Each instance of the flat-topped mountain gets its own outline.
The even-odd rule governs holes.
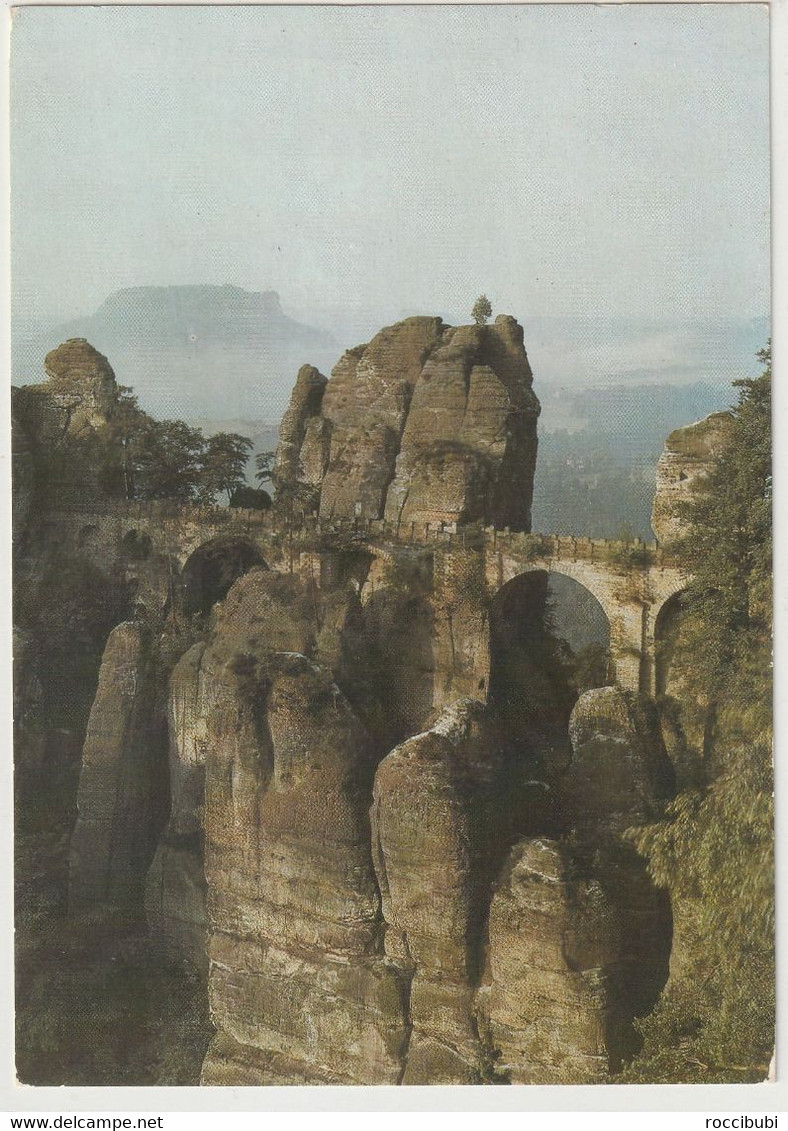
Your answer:
[[[147,343],[167,346],[204,344],[233,337],[234,342],[246,341],[269,344],[277,341],[305,348],[312,346],[335,346],[331,335],[294,321],[283,312],[279,296],[275,291],[251,292],[236,286],[226,285],[145,286],[120,289],[109,296],[94,314],[64,322],[59,331],[65,335],[74,336],[78,330],[88,330],[91,334],[113,332],[119,345],[134,346],[142,336]]]
[[[55,341],[84,337],[111,358],[120,383],[134,387],[144,409],[159,417],[179,416],[189,419],[241,416],[276,421],[285,407],[292,374],[307,355],[317,364],[330,367],[341,352],[330,334],[295,321],[284,313],[276,291],[252,292],[229,284],[123,288],[109,296],[96,311],[15,343],[14,372],[17,383],[27,383],[43,378],[40,361]]]

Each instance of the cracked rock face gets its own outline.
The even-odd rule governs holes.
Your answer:
[[[48,380],[44,387],[56,405],[67,414],[69,432],[76,435],[83,430],[103,427],[111,415],[117,393],[115,374],[107,359],[84,339],[78,338],[68,340],[47,354],[44,363]]]
[[[201,664],[206,644],[200,641],[188,651],[174,668],[170,680],[167,708],[171,806],[169,822],[160,840],[146,882],[146,912],[153,934],[171,954],[188,957],[198,968],[206,966],[206,890],[203,860],[203,844],[206,717],[210,704],[209,690]]]
[[[505,866],[490,907],[488,965],[479,1000],[480,1026],[497,1051],[496,1070],[515,1084],[589,1083],[604,1080],[609,1068],[608,1042],[609,990],[607,969],[615,955],[616,918],[598,881],[579,873],[569,846],[546,839],[526,839],[515,845]]]
[[[711,415],[696,423],[674,430],[668,437],[657,465],[656,487],[651,519],[652,528],[659,542],[667,544],[681,536],[684,531],[682,519],[675,510],[677,504],[688,499],[693,489],[701,483],[711,470],[725,443],[731,420],[730,412],[719,412]]]
[[[208,891],[209,1000],[217,1035],[207,1055],[202,1076],[205,1083],[397,1083],[400,1077],[407,1031],[400,971],[382,952],[380,906],[371,857],[368,809],[374,765],[368,734],[335,681],[332,665],[342,667],[342,624],[353,617],[354,594],[331,594],[318,610],[314,593],[295,577],[252,570],[230,590],[199,665],[205,703],[205,872]]]
[[[71,843],[69,875],[69,903],[72,910],[81,910],[101,903],[131,909],[141,902],[144,878],[162,822],[162,811],[163,728],[154,713],[154,692],[147,640],[138,624],[124,621],[111,632],[103,654],[96,694],[90,715],[83,749],[78,796],[78,816]]]
[[[484,1051],[479,1043],[473,1006],[481,955],[483,916],[486,907],[491,854],[490,789],[494,767],[481,725],[483,707],[465,700],[447,709],[432,729],[401,744],[382,761],[376,774],[372,811],[373,855],[382,899],[386,951],[410,978],[409,1012],[412,1032],[403,1084],[439,1084],[479,1083]]]
[[[11,429],[12,447],[12,530],[13,542],[15,547],[24,533],[31,510],[34,494],[35,474],[33,448],[30,439],[21,423],[14,415],[14,407],[20,400],[23,394],[12,387],[11,391],[12,403],[12,425]]]
[[[438,318],[416,317],[384,329],[368,344],[346,352],[328,381],[309,366],[301,369],[285,419],[277,459],[278,472],[283,482],[308,484],[317,494],[320,519],[380,518],[405,523],[481,521],[529,531],[539,403],[532,390],[532,375],[523,344],[522,328],[510,316],[499,316],[492,326],[447,327]]]
[[[651,703],[618,687],[603,687],[586,691],[577,701],[569,720],[569,734],[573,752],[572,761],[562,780],[561,789],[566,817],[576,836],[597,843],[619,839],[632,826],[644,823],[656,816],[658,803],[672,794],[672,771],[663,743],[657,715]]]
[[[667,979],[672,930],[670,904],[666,891],[656,889],[648,874],[645,860],[638,855],[626,831],[655,819],[674,788],[674,776],[660,732],[656,710],[650,701],[614,686],[584,692],[574,707],[569,726],[574,758],[562,782],[562,803],[570,842],[578,859],[587,861],[621,922],[620,945],[610,974],[615,1015],[612,1022],[611,1045],[614,1055],[626,1055],[632,1048],[631,1018],[651,1011]]]
[[[626,836],[628,828],[653,818],[672,786],[653,704],[613,686],[581,695],[568,722],[573,759],[546,791],[527,747],[513,745],[500,713],[470,698],[453,699],[423,731],[391,745],[371,706],[388,695],[389,679],[372,663],[381,626],[356,591],[368,566],[351,557],[328,562],[319,587],[312,577],[253,568],[239,578],[210,614],[208,639],[189,648],[172,670],[167,693],[171,812],[146,881],[146,909],[153,932],[169,952],[207,968],[207,992],[216,1033],[202,1066],[205,1085],[578,1083],[607,1079],[632,1049],[633,1018],[651,1009],[666,979],[671,914]],[[158,758],[150,645],[139,626],[131,622],[116,627],[107,643],[83,757],[79,819],[72,847],[72,901],[75,907],[139,897],[150,855],[155,805],[151,759]],[[453,669],[465,635],[453,601]],[[402,641],[401,663],[415,662]],[[401,722],[416,730],[416,714]]]
[[[250,1046],[258,1063],[271,1056],[299,1064],[301,1073],[313,1081],[398,1082],[406,1029],[397,970],[380,953],[379,901],[371,863],[365,784],[371,776],[367,735],[329,674],[301,655],[275,653],[252,670],[225,671],[221,698],[210,714],[207,783],[206,868],[210,894],[209,987],[212,1016],[219,1029],[239,1045]],[[214,1080],[210,1049],[203,1080]],[[263,1069],[257,1083],[270,1082]]]

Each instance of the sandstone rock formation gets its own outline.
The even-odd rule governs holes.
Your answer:
[[[236,1042],[257,1051],[258,1061],[295,1062],[303,1075],[317,1082],[398,1082],[406,1031],[398,970],[379,954],[378,897],[371,866],[364,780],[369,775],[368,746],[363,730],[331,678],[303,657],[271,657],[271,689],[267,715],[270,743],[265,759],[241,736],[228,745],[226,716],[216,715],[212,722],[217,754],[232,757],[236,783],[231,795],[221,788],[227,775],[217,757],[209,763],[208,877],[211,888],[210,994],[213,1017],[219,1028]],[[239,687],[226,703],[238,732],[244,694]],[[205,1066],[205,1079],[211,1081],[211,1052]],[[269,1077],[261,1070],[260,1084]]]
[[[496,1051],[496,1071],[515,1084],[594,1083],[605,1079],[610,1069],[609,1024],[611,1008],[608,969],[617,954],[616,918],[598,881],[581,872],[568,845],[542,838],[524,840],[514,845],[490,905],[488,965],[479,999],[480,1028]]]
[[[657,479],[651,521],[652,528],[658,540],[666,544],[682,534],[682,518],[675,513],[676,504],[689,498],[691,493],[710,471],[725,442],[731,418],[729,412],[717,412],[694,424],[676,429],[668,436],[657,466]]]
[[[47,354],[44,363],[47,376],[46,389],[63,416],[64,427],[74,436],[82,430],[101,428],[112,414],[117,394],[115,375],[106,357],[100,353],[84,338],[74,338],[67,341]]]
[[[208,893],[211,1010],[218,1032],[204,1065],[206,1083],[398,1082],[407,1034],[400,972],[381,952],[379,899],[371,861],[368,809],[374,765],[369,737],[331,674],[344,663],[343,626],[353,621],[354,593],[338,591],[319,596],[297,577],[254,569],[234,585],[215,617],[215,628],[204,650],[198,644],[178,664],[171,686],[173,813],[149,881],[149,912],[153,898],[171,936],[198,927],[175,874],[194,876],[172,853],[173,834],[192,831],[199,818],[201,759],[205,754],[205,871]]]
[[[531,389],[532,375],[524,349],[522,328],[510,316],[499,316],[493,326],[446,327],[438,318],[416,317],[384,329],[368,344],[345,352],[328,382],[308,366],[301,370],[285,420],[277,460],[277,470],[283,483],[303,482],[319,490],[319,513],[322,519],[382,518],[405,523],[484,521],[529,530],[539,402]]]
[[[621,837],[627,829],[657,816],[659,804],[671,796],[673,785],[671,767],[664,749],[657,715],[651,703],[617,687],[602,687],[587,691],[578,699],[569,721],[569,733],[573,751],[572,761],[561,782],[565,819],[577,837],[591,839],[596,843]]]
[[[169,592],[169,616],[190,634],[150,639],[136,620],[121,623],[107,641],[83,753],[78,819],[71,846],[71,905],[76,910],[107,905],[138,913],[143,893],[152,935],[170,955],[201,967],[216,1033],[201,1072],[204,1084],[581,1083],[609,1079],[634,1047],[633,1018],[652,1009],[666,976],[672,922],[665,894],[656,892],[626,833],[657,816],[673,785],[653,706],[619,688],[597,688],[578,699],[564,648],[550,630],[546,571],[530,554],[532,540],[461,532],[451,543],[350,535],[327,520],[378,519],[408,525],[481,522],[528,531],[538,412],[520,326],[503,316],[493,326],[447,327],[437,318],[408,319],[344,355],[329,381],[310,365],[300,370],[277,452],[276,481],[298,508],[315,508],[321,521],[294,532],[278,507],[265,530],[240,515],[207,529],[203,515],[185,511],[160,538],[155,514],[101,525],[80,517],[64,536],[80,577],[92,558],[151,622]],[[58,428],[101,429],[114,396],[110,367],[85,342],[69,342],[50,355],[44,396]],[[625,604],[641,641],[644,610],[630,595]],[[177,661],[167,674],[155,658],[171,649]],[[20,634],[19,664],[32,645]],[[68,400],[76,384],[85,403]]]
[[[394,749],[381,763],[376,774],[372,810],[372,846],[385,923],[385,950],[410,979],[409,1012],[412,1029],[403,1084],[479,1083],[484,1053],[479,1041],[472,1005],[481,962],[482,930],[491,877],[496,827],[491,805],[496,754],[483,730],[483,706],[466,700],[447,709],[431,730],[416,736]]]
[[[563,818],[572,850],[598,880],[621,925],[620,942],[614,966],[610,971],[613,1017],[611,1022],[613,1055],[620,1057],[632,1049],[631,1019],[652,1009],[666,980],[670,950],[671,918],[668,894],[654,887],[643,860],[626,837],[627,830],[656,819],[674,790],[674,774],[662,741],[657,714],[652,703],[613,686],[584,692],[574,708],[569,726],[574,758],[561,784]]]
[[[572,764],[539,781],[539,762],[520,735],[514,744],[499,711],[467,698],[452,701],[426,730],[412,733],[440,700],[397,699],[392,715],[376,658],[389,625],[372,599],[369,555],[350,548],[327,553],[311,577],[308,554],[299,576],[252,566],[211,609],[208,639],[191,647],[171,672],[168,699],[171,810],[147,878],[146,907],[151,928],[170,953],[207,967],[210,1010],[217,1031],[203,1065],[205,1084],[583,1082],[608,1078],[632,1047],[632,1017],[652,1007],[665,977],[670,933],[669,912],[623,834],[654,815],[671,788],[653,709],[616,687],[582,695],[571,716]],[[153,719],[148,643],[138,624],[124,623],[109,638],[85,746],[78,823],[72,846],[72,906],[137,903],[152,841],[130,836],[155,824],[151,760],[160,749]],[[470,551],[456,558],[457,577],[442,560],[412,561],[417,579],[437,621],[451,622],[449,635],[430,627],[423,657],[408,656],[406,632],[394,649],[396,665],[414,661],[413,688],[427,675],[446,695],[490,669],[483,628],[456,601],[473,590]],[[385,737],[399,727],[411,733],[386,755]],[[408,595],[390,586],[392,618]],[[486,590],[480,574],[477,604],[483,610]]]
[[[222,698],[209,717],[206,866],[210,893],[210,1000],[213,1019],[222,1034],[245,1049],[239,1060],[257,1065],[256,1083],[297,1075],[314,1082],[397,1083],[401,1074],[401,1058],[407,1032],[397,969],[379,954],[379,902],[371,865],[365,784],[371,776],[368,737],[329,674],[300,654],[272,653],[265,662],[248,669],[241,657],[226,671]],[[220,1041],[216,1074],[211,1050],[206,1059],[203,1082],[220,1082],[228,1045]]]
[[[199,968],[207,965],[207,929],[206,888],[203,859],[206,733],[206,717],[211,703],[201,665],[206,643],[198,642],[186,653],[175,667],[170,678],[167,712],[169,741],[170,793],[171,803],[169,821],[160,840],[146,882],[146,913],[154,935],[171,954],[186,957]]]
[[[178,663],[171,678],[169,706],[172,812],[148,879],[148,916],[160,939],[199,962],[205,924],[202,885],[207,889],[209,994],[216,1035],[204,1063],[203,1081],[210,1084],[576,1082],[606,1078],[627,1051],[633,1015],[664,981],[665,910],[623,833],[652,815],[669,786],[653,711],[615,687],[583,695],[570,720],[573,760],[563,779],[531,780],[540,763],[487,707],[468,698],[453,701],[427,730],[411,735],[431,706],[403,694],[390,712],[376,653],[389,642],[400,667],[414,661],[412,687],[426,678],[461,684],[489,664],[489,651],[475,640],[480,625],[455,600],[472,589],[465,554],[455,563],[461,576],[444,576],[447,562],[408,574],[407,593],[423,590],[437,619],[452,618],[452,647],[431,629],[421,658],[407,655],[407,640],[380,634],[393,627],[406,594],[388,585],[393,621],[383,618],[368,586],[369,562],[351,549],[327,554],[313,578],[306,560],[301,576],[251,568],[213,609],[208,643],[195,645]],[[385,736],[400,727],[412,732],[383,758]]]
[[[70,497],[85,502],[92,496],[105,494],[119,467],[120,453],[111,437],[111,422],[116,411],[119,392],[114,373],[107,359],[82,338],[68,340],[47,354],[45,361],[46,381],[15,389],[13,401],[16,443],[24,445],[24,436],[30,452],[37,506],[51,504],[52,499]],[[87,459],[88,446],[96,442],[105,449],[99,457],[95,445]],[[21,471],[25,459],[20,450],[17,454],[17,468]],[[21,500],[19,495],[14,503],[19,507]]]
[[[321,481],[327,454],[316,440],[313,430],[321,425],[320,410],[327,379],[313,366],[305,365],[299,371],[288,408],[281,422],[276,459],[276,476],[283,483],[292,483],[300,480],[318,486]],[[306,441],[306,449],[302,456]]]
[[[69,905],[75,911],[102,904],[128,909],[136,909],[142,901],[142,885],[163,820],[162,805],[166,795],[162,756],[164,744],[161,722],[154,712],[153,674],[148,641],[139,625],[125,621],[111,632],[103,656],[95,699],[92,707],[83,750],[78,795],[78,816],[71,843],[69,886]]]
[[[83,338],[68,340],[47,354],[44,365],[47,379],[42,383],[23,386],[15,391],[14,406],[20,424],[37,445],[56,445],[66,437],[72,439],[104,428],[112,415],[118,392],[115,375],[107,359]]]
[[[536,454],[536,422],[540,406],[531,388],[532,376],[523,345],[523,329],[509,316],[499,316],[493,326],[461,326],[446,333],[439,347],[431,352],[416,384],[398,454],[393,481],[387,495],[385,515],[389,520],[402,522],[479,521],[528,531]]]

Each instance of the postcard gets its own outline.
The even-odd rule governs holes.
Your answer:
[[[775,1074],[769,10],[758,4],[513,5],[17,6],[11,14],[11,152],[16,1080],[26,1088],[432,1086],[527,1088],[535,1085],[758,1084]]]

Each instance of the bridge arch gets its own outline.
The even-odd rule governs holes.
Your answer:
[[[657,696],[670,694],[670,685],[671,651],[676,642],[681,629],[681,622],[686,606],[685,596],[686,590],[680,589],[664,599],[654,612],[654,689]]]
[[[545,572],[564,576],[573,580],[583,586],[597,601],[610,622],[615,612],[616,601],[613,596],[610,581],[605,571],[590,567],[588,562],[554,558],[540,558],[527,562],[505,557],[501,561],[499,584],[495,587],[499,590],[516,578],[529,573]]]
[[[498,574],[490,588],[496,593],[518,576],[541,572],[561,575],[578,583],[595,598],[605,615],[610,627],[610,651],[615,682],[632,690],[644,689],[644,660],[647,644],[647,610],[645,578],[638,572],[629,577],[606,562],[555,556],[525,559],[520,554],[499,554],[494,568]]]
[[[187,615],[207,614],[216,602],[224,599],[234,582],[253,568],[269,569],[259,548],[249,536],[228,533],[211,538],[193,550],[184,563],[177,579],[176,592],[177,599]]]
[[[489,614],[490,638],[489,702],[516,740],[532,747],[537,733],[560,760],[568,755],[566,739],[569,716],[579,693],[613,681],[610,659],[611,624],[603,605],[587,586],[561,571],[552,571],[544,565],[521,571],[504,584],[491,600]]]

